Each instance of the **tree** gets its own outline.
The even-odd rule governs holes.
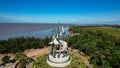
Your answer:
[[[10,61],[9,57],[10,59],[10,56],[4,56],[2,59],[3,64],[4,63],[8,63]]]
[[[23,53],[19,53],[15,55],[15,60],[18,61],[18,68],[25,68],[27,63],[28,57]]]

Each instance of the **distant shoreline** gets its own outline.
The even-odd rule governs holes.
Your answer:
[[[92,25],[97,26],[101,25],[99,26],[106,25],[120,25],[120,24],[116,23],[90,23],[92,24],[88,23],[83,23],[85,24],[81,23],[83,24],[79,23],[4,23],[0,22],[0,26],[2,24],[24,24],[24,25],[28,24],[32,25],[30,24],[35,25],[33,24],[42,25],[58,25],[59,24],[67,26],[76,25],[83,26],[87,26],[85,25],[90,26],[94,26]]]
[[[0,23],[1,24],[11,24],[9,25],[14,24],[22,24],[27,25],[25,24],[29,25],[27,24],[32,25],[30,24],[35,25],[33,24],[42,25],[58,25],[59,24],[67,26],[74,25],[74,24],[62,23]]]

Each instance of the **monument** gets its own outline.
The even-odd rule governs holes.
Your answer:
[[[52,34],[52,39],[50,43],[49,43],[51,46],[50,52],[47,58],[47,62],[50,66],[57,67],[64,67],[70,64],[72,59],[73,58],[69,55],[68,50],[68,45],[66,41],[64,41],[65,37],[65,34],[63,26],[62,27],[59,23],[58,27],[54,28],[53,27]]]

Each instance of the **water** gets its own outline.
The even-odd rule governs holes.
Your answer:
[[[52,32],[52,27],[53,29],[54,25],[38,25],[32,24],[34,25],[30,24],[32,25],[14,25],[16,24],[12,25],[1,25],[0,23],[0,40],[6,40],[10,38],[21,37],[21,36],[26,37],[34,37],[43,38],[47,36],[49,36],[47,37],[51,36]],[[64,29],[67,35],[68,34],[70,33],[67,31],[69,27],[67,26],[65,26]]]

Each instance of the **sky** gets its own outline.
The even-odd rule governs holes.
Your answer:
[[[58,22],[62,23],[83,24],[120,24],[120,0],[0,0],[0,23],[58,23]]]

